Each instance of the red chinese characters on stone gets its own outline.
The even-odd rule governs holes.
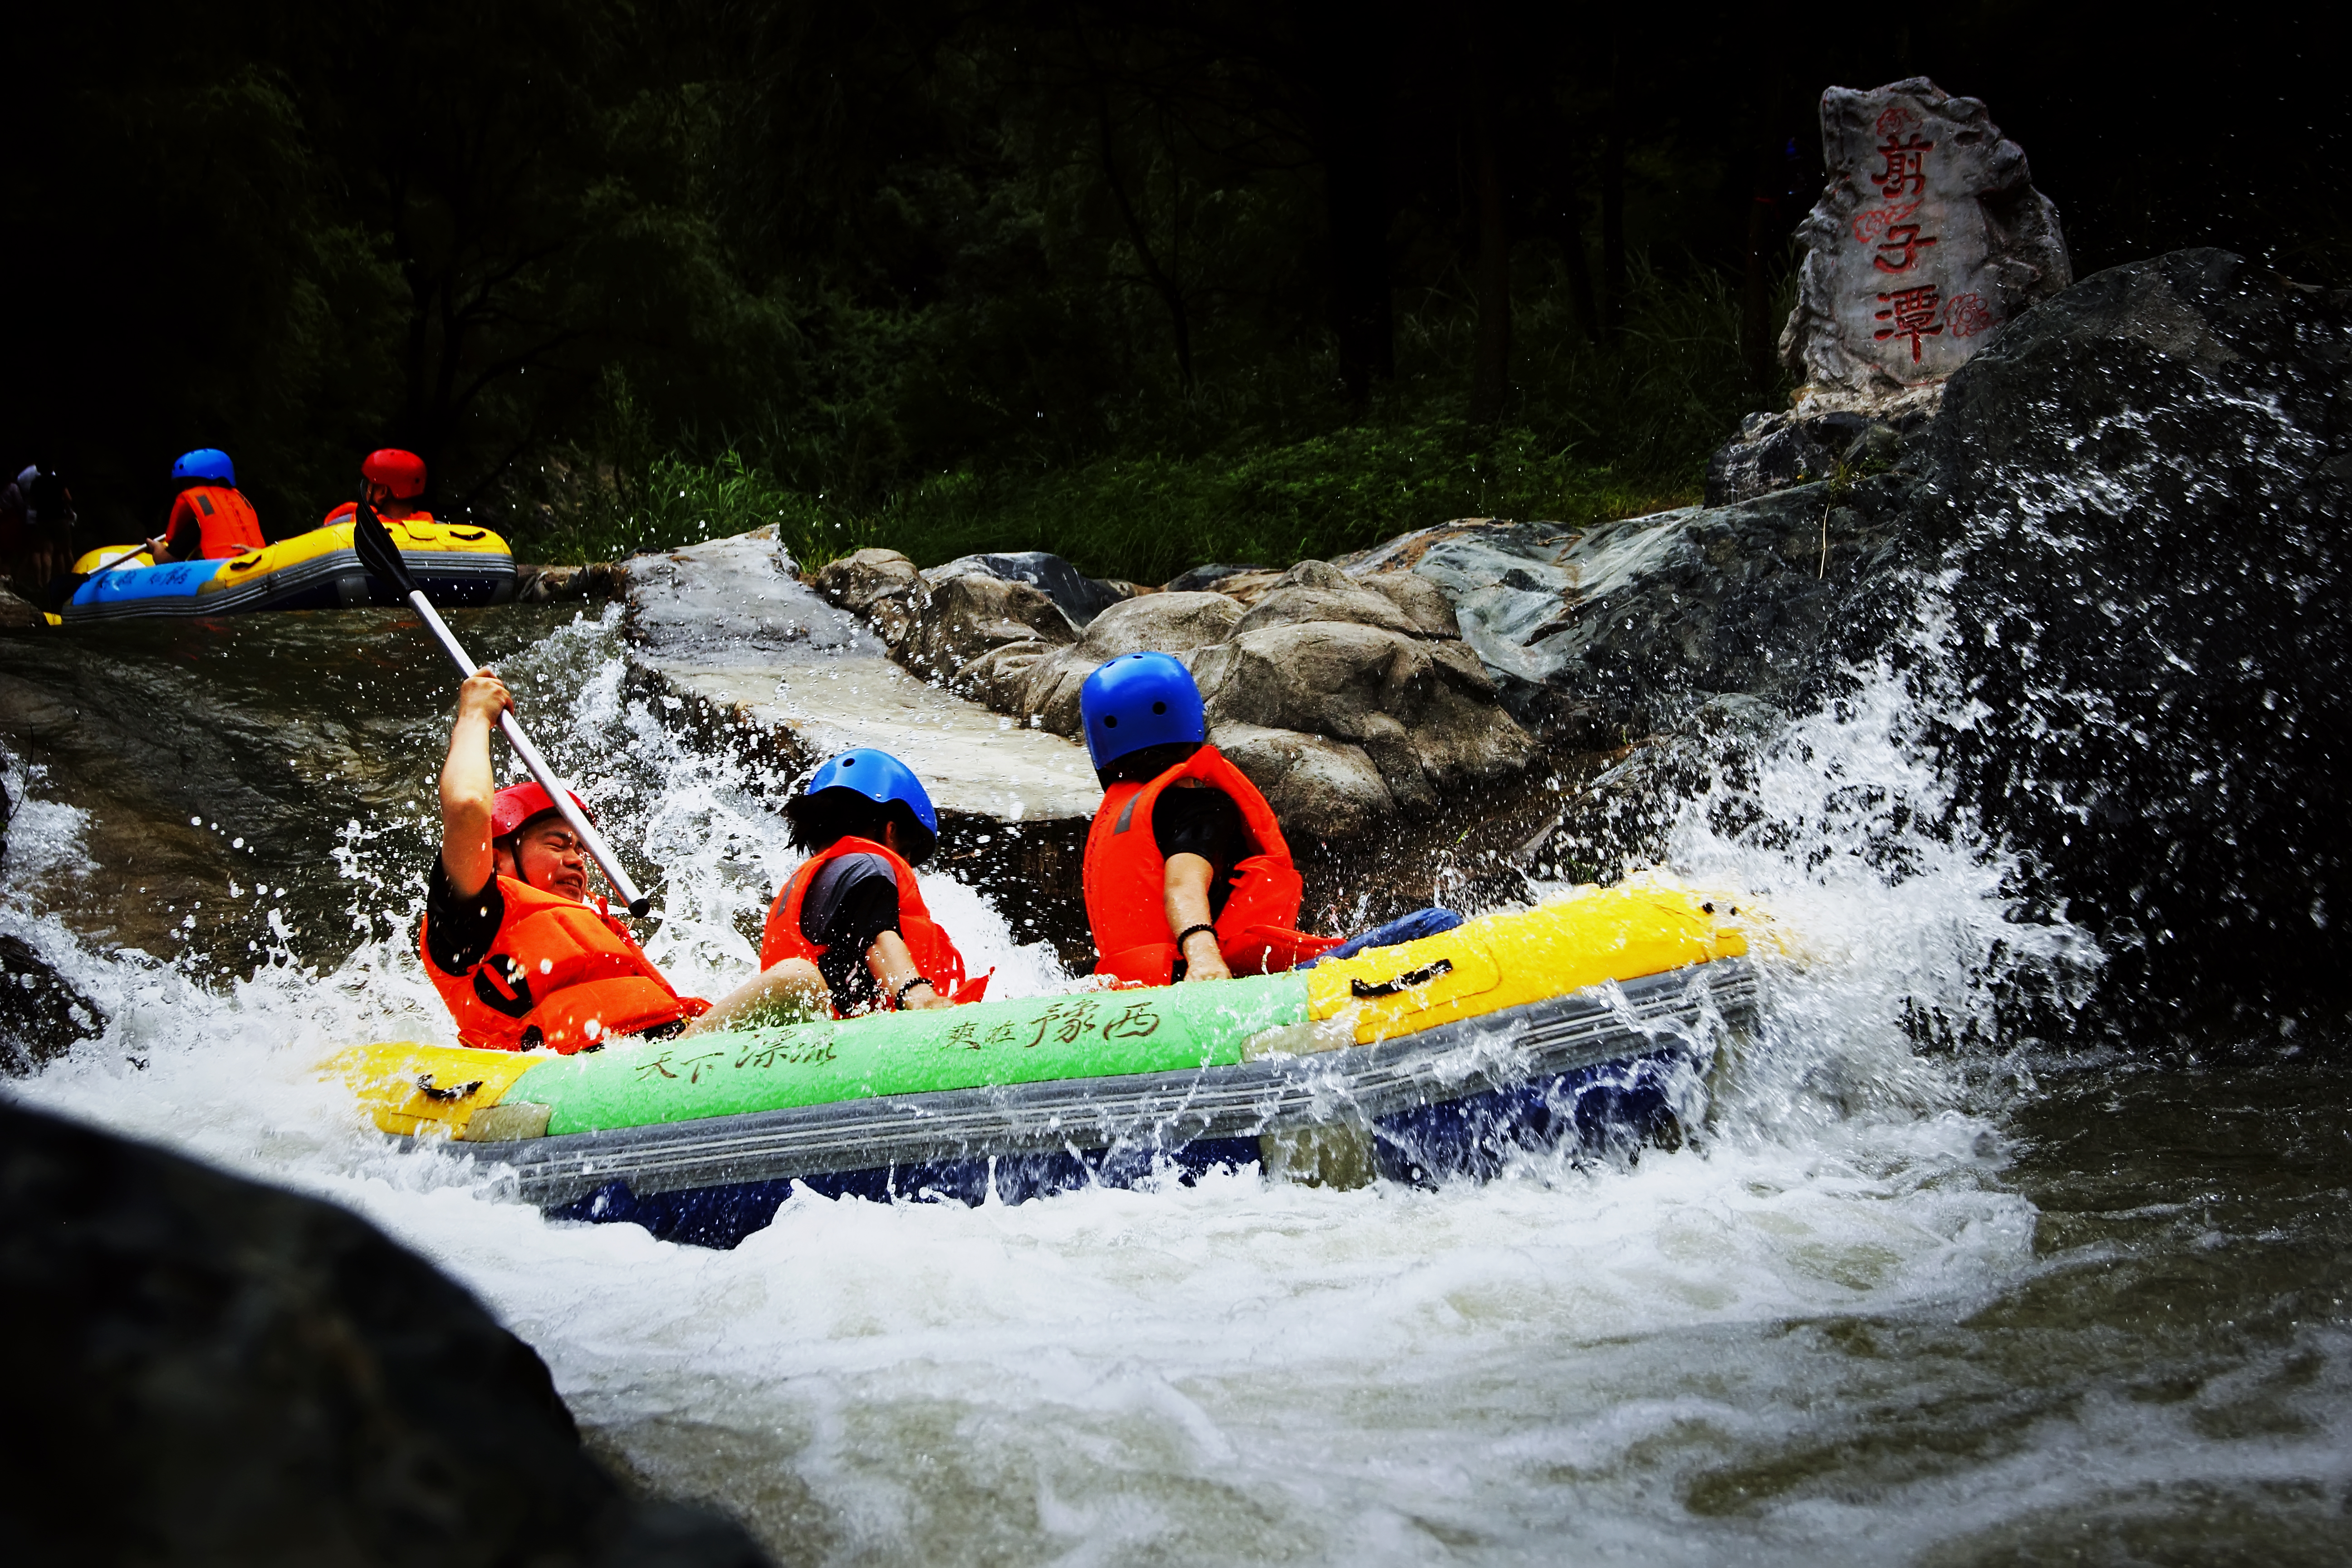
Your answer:
[[[1936,144],[1913,134],[1904,141],[1892,134],[1876,149],[1885,165],[1873,176],[1883,195],[1890,198],[1924,193],[1926,181],[1925,156]]]
[[[1969,338],[1989,330],[1995,324],[1990,308],[1980,295],[1971,292],[1951,297],[1945,304],[1944,318],[1950,334],[1956,338]]]
[[[1931,283],[1910,289],[1879,293],[1876,297],[1884,308],[1875,312],[1875,320],[1890,324],[1876,331],[1874,335],[1878,342],[1898,337],[1909,337],[1915,364],[1921,361],[1921,341],[1927,335],[1941,335],[1946,329],[1941,319],[1945,305],[1938,284]]]
[[[1879,254],[1873,258],[1874,265],[1880,270],[1890,273],[1906,272],[1918,258],[1921,249],[1939,243],[1935,237],[1921,237],[1920,226],[1915,223],[1890,224],[1878,246]]]
[[[1879,134],[1891,139],[1919,130],[1925,124],[1920,116],[1906,104],[1896,102],[1891,104],[1878,115],[1874,125]]]

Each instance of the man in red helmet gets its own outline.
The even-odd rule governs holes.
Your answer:
[[[589,866],[584,847],[545,791],[535,783],[497,788],[490,756],[491,733],[513,699],[496,676],[485,668],[463,683],[439,788],[444,826],[440,856],[432,870],[420,942],[428,975],[452,1013],[463,1045],[502,1049],[549,1047],[564,1054],[600,1047],[607,1039],[719,1027],[767,1003],[782,1002],[808,1012],[824,1011],[823,984],[808,963],[780,963],[714,1004],[677,993],[644,953],[621,921],[589,897]]]
[[[387,522],[405,521],[432,521],[432,513],[414,504],[426,488],[427,473],[423,458],[404,449],[384,448],[370,453],[361,466],[368,499],[381,519]],[[356,510],[356,502],[345,502],[329,513],[320,526],[331,526],[352,519]]]

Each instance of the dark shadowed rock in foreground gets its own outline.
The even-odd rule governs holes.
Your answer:
[[[629,1499],[587,1458],[542,1363],[457,1286],[349,1213],[89,1130],[0,1103],[0,1343],[5,1343],[10,1461],[0,1467],[0,1538],[13,1564],[148,1563],[220,1564],[520,1564],[748,1568],[765,1560],[736,1525],[682,1506]]]
[[[2352,292],[2306,289],[2227,253],[2208,249],[2178,252],[2095,275],[2021,317],[1953,379],[1919,463],[1932,498],[1919,514],[1948,573],[1952,648],[1969,698],[1998,719],[1949,727],[1940,740],[1964,798],[2037,857],[2042,886],[2112,949],[2110,993],[2145,992],[2167,1008],[2224,1005],[2283,1013],[2307,1005],[2341,1012],[2352,903]]]

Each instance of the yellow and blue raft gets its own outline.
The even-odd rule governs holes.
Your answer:
[[[368,574],[352,543],[352,525],[345,521],[226,559],[202,559],[158,564],[144,552],[115,547],[88,552],[74,566],[85,577],[54,619],[66,624],[154,616],[215,616],[269,610],[343,608],[403,602],[394,587]],[[423,591],[436,606],[461,607],[501,604],[512,600],[516,588],[515,561],[504,539],[485,528],[412,519],[386,524]]]

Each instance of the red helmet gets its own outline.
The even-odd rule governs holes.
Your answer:
[[[387,448],[371,452],[362,462],[362,472],[366,479],[384,486],[395,499],[407,500],[420,496],[426,485],[426,468],[422,458],[409,451]]]
[[[493,840],[503,838],[519,831],[533,819],[556,809],[552,798],[537,782],[527,781],[499,790],[493,799]],[[566,791],[572,803],[592,824],[596,819],[574,792]]]

